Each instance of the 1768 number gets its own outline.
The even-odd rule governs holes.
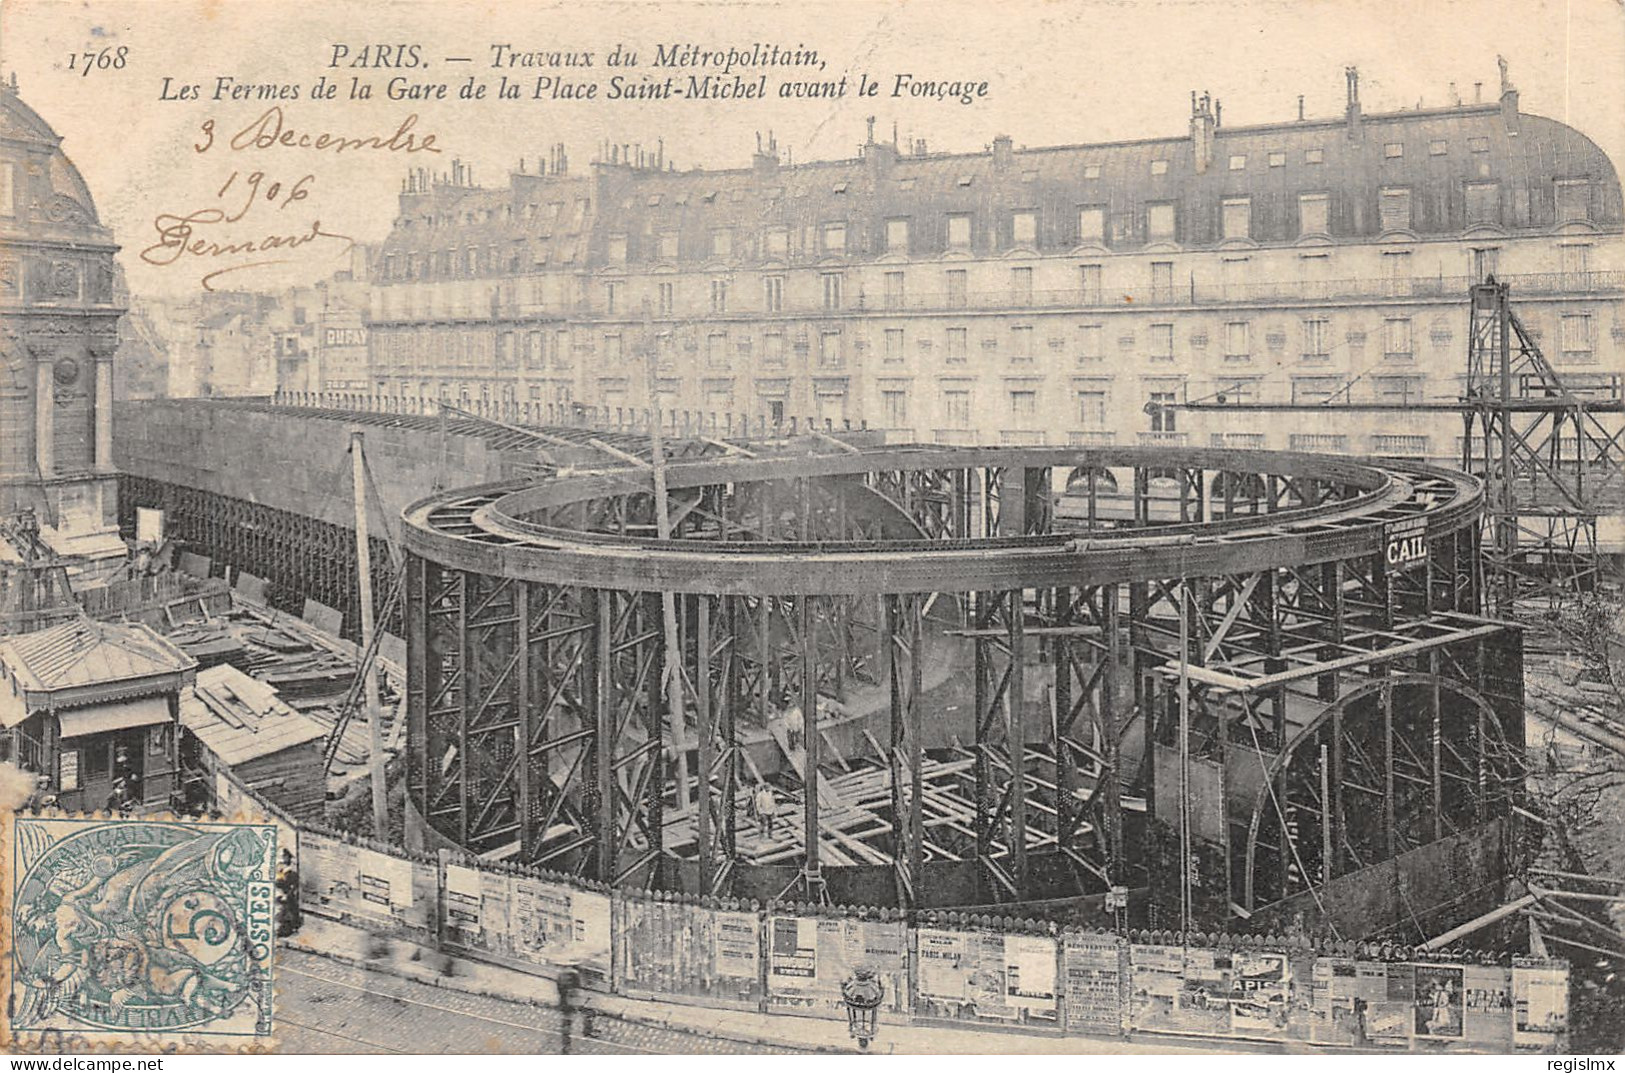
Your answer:
[[[81,53],[70,53],[68,59],[68,71],[78,70],[86,78],[92,70],[116,70],[125,68],[128,58],[128,46],[119,46],[115,49],[109,46],[96,51],[85,51]]]

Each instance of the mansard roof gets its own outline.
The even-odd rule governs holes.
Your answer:
[[[1468,186],[1499,201],[1497,228],[1513,233],[1557,229],[1556,185],[1569,179],[1585,182],[1589,228],[1620,230],[1625,217],[1616,167],[1590,138],[1555,120],[1518,112],[1515,92],[1496,103],[1367,115],[1353,109],[1341,119],[1212,128],[1211,155],[1200,162],[1196,130],[1181,137],[1016,149],[1004,138],[980,153],[904,155],[892,144],[871,142],[857,159],[785,164],[760,154],[748,169],[664,171],[598,164],[591,179],[514,175],[508,190],[437,189],[439,227],[395,230],[386,248],[431,251],[467,244],[533,245],[535,264],[612,271],[609,236],[625,236],[627,264],[642,269],[769,261],[768,232],[789,231],[791,260],[812,264],[821,256],[820,228],[844,224],[847,257],[878,257],[884,253],[887,220],[908,219],[911,258],[949,255],[948,218],[963,213],[973,217],[971,252],[981,256],[1065,252],[1098,244],[1080,234],[1080,209],[1097,206],[1105,217],[1105,247],[1130,250],[1146,247],[1148,206],[1172,204],[1178,248],[1211,248],[1219,244],[1224,201],[1248,199],[1251,241],[1265,244],[1297,241],[1299,197],[1326,195],[1332,239],[1371,242],[1384,233],[1379,207],[1384,190],[1409,192],[1412,234],[1418,237],[1461,237],[1469,230]],[[1013,216],[1035,213],[1036,243],[1014,242]],[[661,235],[677,232],[678,257],[669,259]],[[531,204],[556,206],[541,220],[525,218]],[[712,234],[723,228],[734,233],[720,256]]]

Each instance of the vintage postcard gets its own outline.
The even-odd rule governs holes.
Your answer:
[[[493,3],[470,0],[9,0],[0,7],[0,802],[5,808],[5,1039],[27,1051],[313,1055],[736,1054],[1376,1055],[1579,1055],[1625,1051],[1625,11],[1616,0],[1278,1],[677,0]]]

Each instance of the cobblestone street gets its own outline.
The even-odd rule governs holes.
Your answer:
[[[558,1010],[448,990],[368,971],[285,947],[280,953],[277,971],[277,1036],[285,1053],[557,1053],[562,1043]],[[600,1016],[597,1038],[582,1038],[578,1029],[572,1037],[575,1054],[673,1053],[680,1054],[797,1053],[791,1049],[752,1045]]]

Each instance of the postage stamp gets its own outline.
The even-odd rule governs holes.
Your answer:
[[[277,835],[272,824],[15,816],[10,842],[10,992],[7,1005],[7,1037],[24,1046],[32,1038],[49,1048],[54,1037],[82,1036],[98,1047],[122,1042],[144,1046],[186,1038],[226,1046],[268,1039],[271,1035]]]

